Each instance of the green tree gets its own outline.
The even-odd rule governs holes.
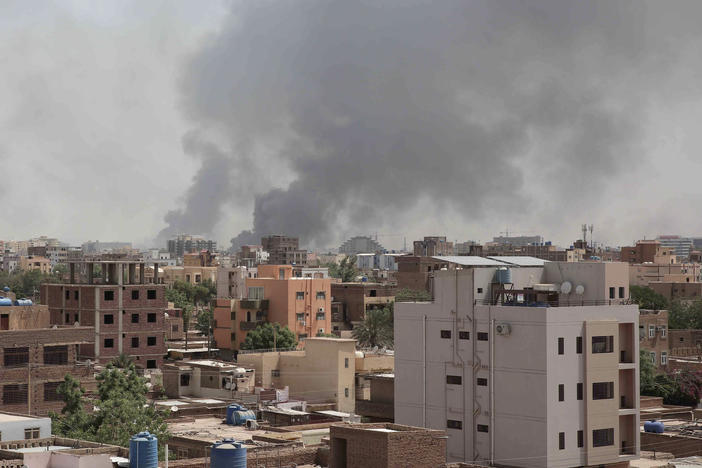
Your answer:
[[[424,290],[415,290],[407,288],[404,288],[397,291],[395,295],[395,302],[431,302],[432,298],[430,293]]]
[[[115,368],[125,369],[129,368],[129,366],[134,364],[133,359],[128,355],[124,353],[120,353],[118,356],[112,359],[111,363]]]
[[[641,309],[654,310],[662,310],[668,308],[668,302],[666,298],[649,287],[635,285],[630,287],[630,294],[632,302],[638,304]]]
[[[363,321],[354,327],[352,331],[352,337],[358,341],[359,346],[364,347],[385,346],[392,347],[394,342],[393,319],[393,315],[392,310],[388,308],[366,311]]]
[[[79,381],[68,373],[57,389],[57,393],[61,396],[65,404],[60,414],[53,412],[48,413],[52,420],[52,431],[57,434],[61,434],[66,437],[79,439],[85,438],[85,434],[89,429],[89,416],[85,408],[85,402],[84,398],[85,392]]]
[[[290,330],[287,326],[282,327],[277,323],[265,323],[258,326],[253,330],[249,331],[243,344],[242,349],[250,350],[261,349],[289,349],[294,348],[297,344],[294,332]]]
[[[332,263],[327,265],[329,269],[329,275],[335,278],[340,278],[342,282],[353,282],[360,272],[356,267],[356,256],[346,256],[338,263]]]

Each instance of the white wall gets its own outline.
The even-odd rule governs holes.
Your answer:
[[[15,421],[6,421],[0,422],[0,429],[2,437],[2,441],[21,440],[25,439],[24,429],[40,427],[40,438],[47,438],[51,436],[51,418],[29,417]]]

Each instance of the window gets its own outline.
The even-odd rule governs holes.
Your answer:
[[[565,448],[565,433],[563,432],[559,432],[559,450],[564,450]]]
[[[150,336],[148,337],[147,338],[147,346],[156,346],[157,340],[158,339],[154,336]]]
[[[440,333],[441,338],[446,339],[450,339],[451,337],[451,331],[449,330],[441,330]]]
[[[609,297],[610,299],[614,299],[615,297],[615,287],[610,287],[609,290]]]
[[[110,338],[105,338],[104,341],[104,347],[107,348],[113,348],[114,344],[114,339]]]
[[[369,291],[369,297],[377,297],[377,290],[373,290],[375,289]]]
[[[25,440],[33,439],[37,439],[40,438],[40,428],[36,427],[34,428],[26,428],[24,431],[25,436]]]
[[[44,401],[62,401],[62,397],[57,393],[58,386],[63,382],[59,381],[60,382],[48,382],[44,383]]]
[[[66,324],[70,323],[70,315],[71,314],[67,313],[65,315],[65,322]]]
[[[625,288],[623,287],[619,287],[619,298],[624,298],[625,296]]]
[[[462,429],[462,421],[454,420],[447,420],[447,422],[446,427],[450,429]]]
[[[661,365],[667,365],[667,352],[661,352]]]
[[[138,348],[139,346],[139,338],[137,337],[132,337],[131,340],[131,347],[134,348]]]
[[[103,317],[103,323],[106,324],[113,324],[114,322],[114,316],[111,314],[105,314]]]
[[[156,291],[155,289],[150,289],[148,290],[147,291],[147,298],[148,300],[152,300],[156,299],[157,296]]]
[[[67,290],[65,292],[65,299],[68,300],[70,299],[70,292],[71,291]]]
[[[559,337],[558,340],[558,353],[559,355],[563,355],[564,353],[564,339],[563,337]]]
[[[592,354],[601,353],[613,353],[613,336],[592,336]]]
[[[347,399],[349,396],[349,389],[347,386],[344,390],[344,394]]]
[[[489,427],[486,425],[477,424],[477,431],[480,432],[488,433],[489,431]]]
[[[249,287],[248,290],[248,299],[255,300],[259,300],[264,299],[264,288],[262,287]]]
[[[660,333],[661,338],[666,338],[667,334],[667,328],[664,324],[663,326],[659,327]]]
[[[598,429],[592,431],[593,447],[599,447],[610,446],[614,445],[614,428],[609,428],[607,429]]]
[[[151,323],[155,323],[156,321],[156,313],[148,313],[147,316],[147,322]]]
[[[271,371],[271,377],[280,377],[280,370],[276,369],[272,370]]]
[[[172,332],[178,332],[179,330],[179,326],[174,324],[173,326],[172,324]]]
[[[74,298],[75,300],[79,300],[79,291],[77,290],[75,291],[74,292]]]
[[[27,403],[28,392],[28,388],[27,384],[9,384],[3,386],[3,404],[7,405],[10,404],[20,404]]]
[[[79,315],[77,312],[74,316],[75,320],[73,321],[78,322],[79,322]]]
[[[446,383],[450,385],[461,385],[462,383],[462,377],[460,376],[447,375],[446,378]]]
[[[181,374],[180,377],[180,385],[183,386],[189,386],[190,384],[191,375],[189,374]]]
[[[139,315],[138,313],[135,313],[131,314],[131,323],[139,323]]]
[[[68,364],[68,345],[60,345],[58,346],[44,346],[43,352],[44,364],[51,365],[64,365]]]
[[[304,291],[299,291],[297,292],[296,293],[296,299],[299,300],[304,300],[305,295]]]
[[[651,352],[650,354],[651,358],[651,361],[653,365],[655,365],[657,364],[656,359],[656,352]]]
[[[316,315],[316,320],[325,320],[325,313],[323,312],[317,312]]]
[[[583,342],[582,337],[578,336],[577,338],[576,336],[576,354],[582,354],[582,344]]]
[[[488,341],[489,337],[488,333],[486,332],[478,332],[477,335],[477,339],[480,341]]]
[[[614,391],[614,382],[596,382],[592,384],[593,400],[612,399]]]
[[[344,358],[344,367],[347,368],[349,367],[349,358]]]
[[[583,383],[577,383],[577,391],[576,389],[577,396],[577,400],[583,400]]]
[[[139,298],[139,290],[135,290],[137,289],[131,291],[131,296],[132,300],[138,300]]]
[[[305,333],[303,334],[298,334],[298,339],[301,340],[305,339],[307,338],[307,334]]]
[[[565,391],[564,388],[564,384],[559,384],[558,387],[558,400],[559,402],[563,402],[564,400],[564,395]]]
[[[477,287],[477,293],[479,294],[483,293],[483,288],[479,287],[478,289]]]
[[[578,430],[577,433],[577,446],[578,448],[582,448],[584,445],[584,431],[582,430]]]
[[[469,340],[470,336],[470,332],[466,331],[459,331],[459,339],[462,340]]]
[[[21,366],[29,364],[29,347],[16,347],[14,348],[4,348],[4,364],[6,367]]]
[[[114,300],[114,291],[108,290],[110,291],[104,291],[104,300],[106,301],[110,301]]]
[[[296,320],[304,324],[305,320],[305,314],[303,313],[296,313]]]
[[[655,336],[655,325],[649,325],[649,338],[654,338]]]
[[[488,379],[486,378],[477,378],[477,385],[480,386],[487,386],[488,384]]]
[[[156,362],[156,360],[147,360],[147,368],[152,369],[157,367]]]

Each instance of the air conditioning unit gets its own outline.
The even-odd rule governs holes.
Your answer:
[[[320,328],[318,332],[318,333],[322,334],[326,332],[325,331],[324,328]]]
[[[319,313],[323,313],[325,312],[324,307],[319,307],[318,311]]]
[[[510,335],[511,332],[511,328],[510,324],[506,323],[497,323],[495,326],[495,333],[498,335],[506,336]]]

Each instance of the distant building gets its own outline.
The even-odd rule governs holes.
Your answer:
[[[200,398],[224,398],[233,399],[241,393],[252,394],[254,390],[255,370],[240,367],[240,364],[215,360],[188,360],[180,362],[165,364],[163,370],[163,381],[165,394],[171,398],[178,398],[184,396]]]
[[[376,309],[381,309],[394,301],[396,289],[395,285],[387,285],[378,283],[362,282],[348,282],[344,283],[332,283],[331,287],[333,319],[332,324],[334,332],[345,329],[351,329],[353,323],[358,323],[364,320],[366,312]]]
[[[33,256],[20,256],[17,266],[18,269],[24,271],[32,271],[37,270],[44,274],[48,274],[51,273],[51,263],[49,259],[45,257]]]
[[[663,247],[669,247],[673,248],[676,256],[682,260],[686,260],[689,258],[690,252],[693,248],[693,241],[691,238],[683,237],[676,235],[661,235],[656,238]]]
[[[299,249],[299,238],[280,235],[272,235],[261,238],[261,242],[262,248],[269,253],[268,263],[271,265],[306,265],[308,255],[307,250]]]
[[[483,246],[474,241],[465,241],[467,242],[457,243],[454,245],[455,255],[483,256]]]
[[[648,285],[652,290],[666,298],[669,301],[693,301],[702,299],[702,282],[697,281],[695,282],[650,282]]]
[[[355,255],[361,253],[372,253],[385,251],[383,246],[375,240],[367,236],[356,236],[347,240],[340,246],[338,250],[340,254],[351,255]]]
[[[97,254],[109,252],[114,252],[132,248],[131,242],[102,242],[95,240],[97,241],[90,241],[83,243],[81,248],[84,255]]]
[[[668,334],[668,310],[662,310],[657,311],[651,310],[640,310],[639,321],[639,335],[640,349],[648,352],[650,356],[651,361],[656,368],[662,369],[666,369],[668,365],[669,350],[671,343]]]
[[[256,277],[257,273],[257,268],[247,268],[246,266],[230,267],[223,267],[219,266],[216,271],[217,298],[228,298],[241,299],[246,297],[245,281],[247,277]]]
[[[620,255],[621,261],[627,262],[631,264],[647,263],[662,264],[672,264],[677,263],[675,251],[673,247],[665,247],[657,240],[641,240],[636,242],[636,246],[621,247]]]
[[[261,245],[242,245],[238,255],[239,265],[251,268],[261,264],[269,263],[270,257],[269,252],[265,251]]]
[[[182,258],[185,253],[198,252],[205,250],[213,252],[217,250],[217,243],[213,240],[207,240],[200,236],[181,234],[167,241],[167,249],[173,258]]]
[[[535,235],[537,236],[505,236],[493,237],[493,243],[505,245],[510,245],[516,247],[521,247],[529,245],[544,244],[543,236]]]
[[[652,283],[694,283],[702,280],[702,265],[693,263],[684,263],[662,264],[646,263],[644,264],[631,264],[629,269],[630,281],[630,286],[648,286]]]
[[[454,254],[452,242],[447,241],[445,236],[425,236],[423,240],[414,241],[413,246],[413,252],[415,256],[431,256],[452,255]]]

